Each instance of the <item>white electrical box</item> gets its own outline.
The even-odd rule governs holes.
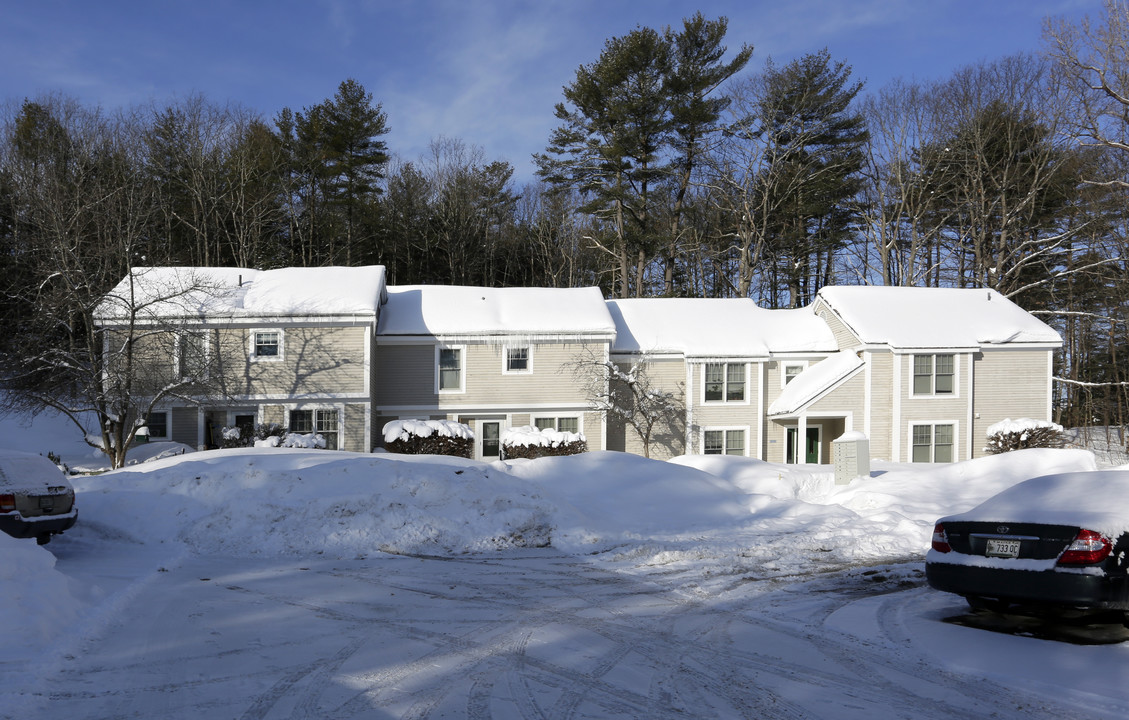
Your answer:
[[[843,485],[858,477],[869,477],[870,471],[869,439],[862,433],[857,431],[848,431],[832,442],[832,453],[836,484]]]

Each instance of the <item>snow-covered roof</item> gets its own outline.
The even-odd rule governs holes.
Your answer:
[[[288,268],[262,271],[247,268],[177,267],[137,267],[104,297],[96,312],[98,318],[105,321],[127,318],[132,307],[140,317],[203,317],[246,318],[307,316],[376,315],[386,292],[384,266],[360,267],[322,267]]]
[[[465,286],[389,286],[388,302],[380,321],[378,333],[385,336],[433,336],[451,339],[493,336],[545,337],[610,336],[616,330],[599,288],[492,288]]]
[[[769,407],[768,412],[769,416],[795,413],[838,383],[848,377],[862,367],[863,362],[854,351],[845,350],[836,353],[823,360],[808,367],[785,386],[781,394]]]
[[[621,353],[680,353],[687,357],[766,357],[771,353],[802,352],[830,352],[836,349],[835,340],[827,325],[809,309],[769,310],[758,307],[751,299],[688,299],[658,298],[613,300],[607,303],[616,324],[617,336],[611,351]]]
[[[981,345],[1011,343],[1062,344],[1057,332],[993,289],[974,289],[859,286],[829,286],[821,289],[817,296],[834,310],[864,344],[885,344],[897,348],[975,348]]]

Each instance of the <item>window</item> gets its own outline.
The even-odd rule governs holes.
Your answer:
[[[707,429],[703,433],[703,454],[745,455],[745,431],[741,429],[719,429],[711,430]]]
[[[913,395],[953,395],[955,388],[955,356],[951,354],[942,355],[913,355]]]
[[[704,401],[709,402],[743,402],[745,398],[745,383],[746,369],[744,363],[706,363],[704,370]]]
[[[282,353],[282,339],[281,332],[277,330],[258,330],[251,333],[252,339],[252,357],[255,359],[263,359],[270,360],[281,359]]]
[[[463,348],[438,348],[438,391],[443,392],[457,392],[463,390],[462,356]]]
[[[531,349],[528,346],[524,347],[509,347],[505,349],[505,363],[504,372],[516,374],[527,374],[532,371],[531,360]]]
[[[309,410],[290,410],[289,431],[293,433],[306,434],[315,433],[321,435],[325,440],[327,449],[338,449],[338,415],[336,409],[313,409]]]
[[[919,424],[912,426],[912,461],[927,463],[931,462],[942,463],[954,462],[954,426],[950,424]]]
[[[168,438],[168,412],[160,411],[162,412],[153,412],[149,414],[146,424],[148,428],[150,438]]]
[[[807,363],[784,363],[781,375],[782,385],[783,386],[788,384],[806,369]]]
[[[542,417],[534,418],[533,422],[535,427],[542,430],[547,429],[552,429],[562,432],[579,433],[579,417],[573,416],[568,416],[564,417]]]

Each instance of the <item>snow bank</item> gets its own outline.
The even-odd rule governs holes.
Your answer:
[[[0,636],[5,639],[0,645],[0,663],[26,657],[28,648],[40,647],[56,639],[63,630],[78,618],[82,606],[71,594],[67,578],[55,569],[55,556],[45,548],[38,546],[34,540],[18,540],[0,532],[0,587],[4,588],[0,596]]]

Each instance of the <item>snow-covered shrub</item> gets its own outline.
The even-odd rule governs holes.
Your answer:
[[[316,433],[303,434],[289,432],[280,425],[273,423],[268,425],[260,425],[256,426],[253,442],[248,444],[257,447],[271,447],[317,449],[323,449],[327,446],[324,436]]]
[[[287,429],[278,423],[265,423],[255,425],[254,438],[257,441],[262,441],[272,437],[284,438],[287,434]]]
[[[243,438],[241,428],[237,426],[226,427],[226,426],[221,429],[221,447],[225,449],[234,448],[247,447],[252,444],[252,437]]]
[[[1052,422],[1027,418],[1013,420],[1009,418],[988,427],[986,431],[987,439],[986,451],[993,454],[1028,448],[1061,448],[1065,443],[1065,435],[1062,427]]]
[[[468,425],[446,420],[395,420],[384,425],[383,434],[386,448],[389,452],[408,454],[432,454],[471,458],[474,450],[474,434]]]
[[[524,426],[507,430],[502,437],[502,452],[505,459],[531,458],[571,455],[587,452],[588,448],[583,434],[558,431],[551,428],[540,429],[534,426]]]

